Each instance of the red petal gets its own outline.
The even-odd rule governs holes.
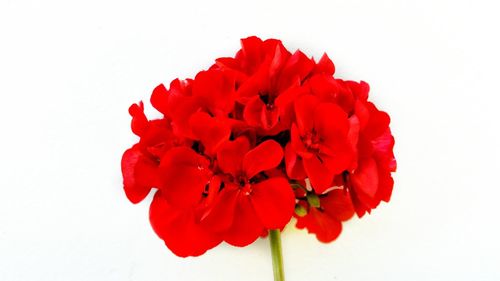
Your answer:
[[[254,242],[263,232],[265,230],[256,214],[250,201],[249,196],[244,195],[240,192],[238,199],[237,206],[235,211],[234,218],[235,218],[231,227],[224,235],[224,241],[234,246],[242,247],[250,244]]]
[[[298,49],[292,56],[290,56],[286,64],[283,68],[280,74],[278,88],[279,90],[283,90],[287,89],[291,85],[292,85],[294,80],[298,78],[301,81],[312,71],[315,65],[314,61],[309,58],[303,53]]]
[[[391,197],[394,183],[394,181],[389,170],[379,169],[379,175],[378,173],[379,180],[379,184],[377,192],[376,197],[377,198],[386,202],[389,202]]]
[[[300,229],[307,228],[309,233],[314,233],[319,241],[326,243],[332,242],[334,240],[340,235],[342,229],[342,225],[339,221],[320,211],[315,208],[310,208],[308,214],[303,217],[298,217],[297,220],[296,227]]]
[[[352,147],[347,143],[339,143],[332,147],[334,149],[327,154],[321,154],[321,158],[323,161],[323,165],[325,165],[332,174],[338,174],[346,170],[350,167],[354,165],[353,160],[353,154]]]
[[[310,180],[312,186],[317,194],[322,194],[324,191],[332,186],[333,179],[335,174],[330,171],[316,156],[307,159],[303,159],[304,167],[307,174]]]
[[[239,192],[241,192],[237,189],[225,187],[217,196],[213,205],[204,216],[202,219],[202,224],[215,233],[218,233],[226,231],[232,225]]]
[[[255,95],[249,99],[245,106],[243,113],[244,120],[248,123],[249,126],[258,127],[264,127],[262,126],[267,124],[263,122],[262,117],[265,110],[265,105],[258,95]]]
[[[301,180],[305,178],[306,174],[303,166],[303,162],[301,157],[299,157],[292,147],[293,146],[289,143],[288,143],[285,148],[285,157],[286,171],[288,176],[292,179]]]
[[[294,192],[286,179],[281,177],[275,177],[256,184],[252,186],[251,201],[254,208],[264,227],[268,229],[282,229],[290,220],[294,212],[295,200]]]
[[[232,57],[221,57],[216,59],[216,65],[224,69],[233,70],[231,71],[236,71],[240,70],[240,66],[239,61]]]
[[[362,195],[359,193],[362,193],[372,199],[373,199],[377,191],[378,186],[379,182],[378,177],[377,163],[371,158],[360,161],[358,167],[351,176],[351,179],[354,186],[358,195]],[[366,204],[367,202],[363,202]]]
[[[185,147],[175,147],[167,152],[162,159],[160,165],[162,181],[162,185],[161,189],[164,194],[166,199],[172,204],[179,207],[189,207],[199,202],[202,197],[202,194],[211,177],[211,171],[208,169],[209,161],[189,148]]]
[[[169,98],[169,103],[171,106],[169,109],[172,127],[176,135],[186,137],[192,138],[191,129],[189,125],[190,116],[199,110],[201,106],[198,101],[194,97],[190,96],[177,96],[171,95]]]
[[[356,213],[359,218],[363,217],[368,211],[368,214],[371,210],[371,208],[367,206],[362,202],[361,202],[356,193],[355,189],[351,189],[351,196],[354,208]]]
[[[198,97],[201,101],[202,105],[210,111],[214,116],[224,116],[233,110],[235,97],[234,86],[234,79],[224,72],[217,70],[209,70],[198,73],[196,76],[193,83],[193,96]]]
[[[354,106],[355,111],[355,114],[358,118],[361,130],[365,130],[364,129],[369,121],[370,117],[370,113],[366,102],[363,102],[359,100],[358,99],[355,103],[355,108]]]
[[[321,198],[321,206],[324,210],[325,213],[336,219],[340,221],[345,221],[351,218],[354,214],[354,208],[352,204],[351,198],[348,192],[344,190],[339,189],[335,189],[327,193],[327,196]]]
[[[266,69],[262,69],[251,76],[242,83],[238,88],[237,93],[238,101],[244,104],[248,102],[249,98],[253,98],[260,92],[265,92],[269,90],[270,79],[269,74]]]
[[[133,204],[137,203],[143,200],[150,192],[151,188],[155,186],[158,172],[157,173],[158,166],[155,162],[144,156],[140,150],[133,148],[126,150],[122,157],[121,166],[123,177],[124,190],[127,197]]]
[[[315,128],[321,137],[323,142],[320,147],[320,156],[325,166],[327,166],[331,173],[337,174],[347,169],[352,165],[353,157],[353,150],[352,146],[349,142],[349,121],[345,112],[338,106],[332,103],[323,103],[318,106],[314,116],[315,120]]]
[[[249,140],[245,137],[239,137],[233,141],[228,141],[221,145],[220,149],[217,153],[218,166],[226,173],[233,174],[231,175],[235,176],[244,169],[242,165],[244,156],[248,151],[250,147]]]
[[[165,115],[168,115],[168,100],[169,94],[167,90],[163,84],[159,84],[153,91],[151,96],[150,101],[154,108],[158,109],[157,110]]]
[[[189,79],[181,80],[177,78],[177,79],[172,80],[169,86],[169,95],[172,96],[192,96],[192,84],[193,80]],[[169,101],[169,106],[170,108],[174,107],[174,105],[170,103],[170,98]]]
[[[297,98],[297,97],[308,93],[310,90],[305,87],[291,87],[286,90],[280,93],[278,97],[275,99],[274,104],[280,111],[280,122],[284,123],[284,121],[288,121],[294,114],[294,102]],[[296,81],[299,86],[301,81]],[[286,120],[281,120],[285,118]]]
[[[295,109],[296,121],[300,134],[302,134],[306,132],[310,132],[313,128],[313,119],[314,113],[317,108],[319,101],[317,97],[310,95],[303,95],[296,100],[294,105]]]
[[[355,159],[357,155],[357,148],[359,136],[360,127],[359,120],[356,115],[352,115],[349,119],[350,126],[349,127],[348,137],[348,141],[354,154],[353,155]],[[355,168],[357,167],[352,167]]]
[[[216,175],[211,178],[208,186],[207,195],[203,201],[205,207],[209,207],[213,206],[213,204],[216,198],[219,193],[220,188],[222,184],[222,180],[220,176]]]
[[[140,136],[146,132],[148,125],[148,121],[144,113],[144,106],[142,101],[138,104],[132,104],[129,108],[129,113],[132,117],[131,126],[133,133],[139,136]]]
[[[350,113],[352,112],[354,108],[355,98],[350,88],[346,85],[345,81],[344,81],[340,79],[334,79],[335,84],[337,84],[337,90],[336,90],[334,95],[335,99],[335,103],[337,104],[345,110],[343,111]]]
[[[313,72],[316,73],[323,73],[329,75],[333,75],[335,71],[335,67],[333,62],[331,60],[325,52],[319,61],[314,68]]]
[[[249,179],[251,178],[260,172],[277,167],[280,163],[283,157],[283,151],[279,143],[273,140],[268,140],[263,142],[253,149],[247,152],[243,160],[243,168],[246,174]]]
[[[272,56],[272,59],[269,66],[269,71],[268,69],[269,76],[274,78],[278,74],[282,67],[284,62],[289,56],[289,54],[287,50],[282,46],[281,42],[274,47],[274,52]],[[279,73],[283,75],[283,72]]]
[[[322,103],[315,108],[314,115],[314,126],[320,136],[324,138],[326,142],[334,141],[338,139],[342,140],[346,138],[349,128],[349,122],[346,114],[340,107],[335,104],[331,103]]]
[[[157,234],[165,243],[168,248],[175,254],[181,257],[194,256],[198,256],[219,244],[222,240],[220,236],[210,233],[199,224],[196,219],[192,209],[181,210],[171,205],[166,201],[159,190],[155,196],[150,207],[150,221],[153,228]]]
[[[176,138],[173,133],[166,119],[158,119],[149,121],[148,127],[141,136],[139,144],[141,148],[145,148],[148,152],[157,157],[160,157],[167,150],[171,148],[174,144],[178,142],[182,142],[180,138]]]
[[[194,136],[199,139],[205,148],[205,154],[209,155],[213,155],[218,148],[221,144],[229,139],[231,133],[231,129],[229,124],[218,118],[211,117],[210,115],[204,112],[197,112],[191,116],[189,122]]]
[[[373,148],[374,157],[376,158],[379,165],[387,166],[390,172],[395,172],[397,168],[397,163],[394,157],[393,149],[394,145],[394,139],[389,128],[382,134],[382,135],[375,139],[371,141]]]
[[[323,102],[332,102],[336,103],[339,92],[339,84],[333,76],[325,74],[316,74],[310,78],[305,82],[309,90],[312,94],[316,96]]]
[[[390,118],[388,114],[384,112],[377,109],[374,104],[369,102],[367,105],[368,110],[369,108],[370,116],[365,128],[364,127],[363,133],[367,138],[372,139],[376,138],[382,135],[389,128]]]
[[[170,119],[171,119],[172,127],[177,135],[187,137],[192,137],[189,125],[189,117],[195,112],[199,110],[201,106],[198,99],[192,96],[191,86],[192,80],[183,80],[175,79],[170,84],[167,106],[164,114]]]
[[[261,62],[262,58],[261,47],[263,43],[261,39],[255,36],[252,36],[247,38],[241,39],[242,52],[245,57],[245,61],[250,65],[247,65],[249,72],[255,72],[256,68]]]
[[[360,100],[365,101],[368,99],[369,90],[370,90],[369,84],[363,81],[358,82],[352,81],[346,81],[346,83],[354,94],[355,98]]]

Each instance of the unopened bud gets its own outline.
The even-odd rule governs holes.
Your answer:
[[[309,193],[307,196],[307,200],[311,207],[319,208],[320,206],[320,201],[318,196],[317,195],[313,193]]]
[[[300,217],[303,217],[307,215],[307,209],[303,206],[299,204],[298,203],[295,207],[295,214]]]

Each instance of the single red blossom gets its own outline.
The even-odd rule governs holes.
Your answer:
[[[157,109],[170,121],[175,133],[190,138],[194,138],[190,123],[190,118],[197,112],[204,112],[212,116],[223,118],[228,117],[229,113],[233,111],[235,98],[235,83],[234,79],[230,73],[215,69],[199,72],[193,81],[189,79],[182,81],[178,79],[172,81],[168,91],[162,83],[155,88],[151,97],[151,103]]]
[[[228,69],[239,74],[238,100],[246,105],[243,114],[244,119],[249,125],[260,129],[263,134],[275,134],[285,129],[288,117],[284,109],[278,107],[275,101],[281,93],[293,87],[300,86],[301,82],[315,67],[314,61],[306,57],[302,52],[298,51],[291,55],[283,46],[280,40],[269,40],[263,41],[255,37],[251,37],[242,40],[242,49],[235,59],[226,59],[218,60],[218,66],[224,69]],[[322,71],[320,66],[317,71]]]
[[[218,165],[222,172],[220,176],[224,186],[214,203],[214,207],[207,215],[203,222],[215,232],[222,233],[225,241],[236,246],[244,246],[253,242],[267,229],[279,229],[284,227],[292,217],[295,200],[293,192],[286,178],[278,176],[272,177],[261,173],[275,168],[281,163],[283,156],[282,148],[278,143],[272,140],[266,140],[251,150],[248,140],[243,136],[234,141],[228,142],[217,153]]]
[[[297,165],[297,158],[300,157],[305,171],[311,182],[312,186],[319,195],[332,186],[332,183],[335,176],[347,169],[353,160],[353,153],[351,145],[348,141],[349,123],[346,113],[337,105],[333,103],[321,103],[317,97],[310,95],[305,95],[297,99],[295,103],[295,120],[291,128],[291,141],[289,145],[286,162],[287,166],[292,166],[288,170],[300,169],[293,166]]]
[[[229,120],[227,116],[233,108],[234,102],[234,90],[230,90],[234,87],[232,80],[220,71],[210,71],[200,72],[194,80],[181,81],[177,79],[172,82],[169,91],[162,85],[157,86],[153,92],[151,100],[153,105],[161,112],[169,122],[175,134],[196,141],[200,141],[206,154],[213,155],[216,149],[223,141],[228,140],[231,133],[231,127],[235,122]],[[215,92],[220,96],[214,99]]]

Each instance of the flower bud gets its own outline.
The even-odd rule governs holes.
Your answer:
[[[295,207],[295,214],[300,217],[303,217],[307,215],[307,209],[303,206],[301,204],[297,204]]]
[[[319,198],[316,194],[312,193],[309,193],[307,196],[307,201],[312,207],[319,208],[320,206],[320,202]]]

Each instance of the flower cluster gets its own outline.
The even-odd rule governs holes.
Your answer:
[[[323,242],[333,241],[341,232],[342,223],[356,214],[360,217],[383,201],[389,201],[393,185],[391,174],[397,168],[393,153],[394,140],[389,127],[389,116],[368,100],[369,87],[367,83],[342,80],[334,77],[335,66],[325,53],[318,62],[299,51],[290,53],[279,40],[271,39],[263,41],[255,36],[240,40],[243,46],[234,57],[220,58],[207,70],[199,72],[194,79],[173,80],[167,89],[164,85],[157,86],[151,96],[151,105],[164,115],[162,119],[150,120],[145,116],[143,103],[133,104],[128,111],[132,117],[131,128],[141,140],[124,153],[121,164],[126,195],[131,202],[138,203],[148,195],[152,188],[157,189],[150,207],[150,220],[154,230],[172,252],[181,257],[200,255],[224,241],[235,246],[246,246],[273,229],[282,229],[296,216],[298,228],[305,228]]]

